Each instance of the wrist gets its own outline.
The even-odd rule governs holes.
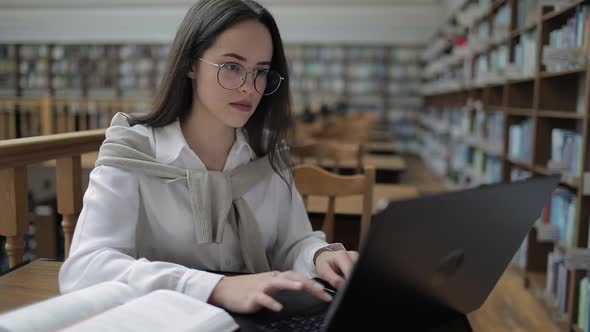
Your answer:
[[[320,248],[314,253],[313,260],[313,264],[315,267],[317,259],[320,255],[322,253],[328,251],[335,251],[346,250],[346,248],[340,243],[332,243]]]
[[[207,302],[213,305],[221,307],[222,305],[221,294],[223,290],[225,282],[226,282],[228,277],[227,276],[223,276],[218,282],[212,291]]]

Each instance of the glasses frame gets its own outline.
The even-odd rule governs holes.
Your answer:
[[[252,74],[254,86],[254,88],[258,94],[265,96],[268,96],[273,94],[279,89],[284,78],[280,73],[274,70],[279,76],[280,80],[278,85],[272,92],[268,93],[261,93],[256,87],[256,80],[260,72],[272,70],[273,69],[266,69],[254,71],[247,71],[245,67],[239,63],[233,62],[228,62],[220,64],[214,63],[206,60],[202,58],[198,58],[199,60],[211,65],[218,67],[217,77],[217,81],[219,85],[223,88],[227,90],[236,90],[242,87],[245,83],[247,79],[248,74]],[[243,68],[245,73],[240,83],[237,87],[233,88],[227,88],[222,85],[220,81],[220,72],[223,67],[228,64],[237,65]]]

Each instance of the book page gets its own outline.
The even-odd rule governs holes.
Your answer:
[[[144,296],[134,299],[123,305],[114,308],[60,331],[65,332],[83,332],[134,331],[166,331],[185,332],[194,331],[205,332],[209,331],[220,332],[236,331],[239,327],[232,317],[223,309],[195,299],[183,294],[168,290],[158,290]]]
[[[88,317],[122,304],[137,296],[136,292],[129,286],[120,282],[113,281],[103,283],[73,292],[65,294],[17,309],[0,315],[0,332],[17,331],[33,331],[37,332],[50,331],[54,331],[64,326],[67,326]]]

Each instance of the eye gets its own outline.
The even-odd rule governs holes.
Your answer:
[[[268,72],[268,69],[259,69],[255,71],[257,77],[258,76],[267,76]]]
[[[231,71],[236,72],[240,71],[242,67],[239,64],[235,63],[228,63],[224,64],[224,66],[227,70]]]

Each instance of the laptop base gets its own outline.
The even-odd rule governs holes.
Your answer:
[[[449,321],[437,327],[428,330],[427,332],[473,332],[471,325],[466,315],[460,315],[459,317]]]

